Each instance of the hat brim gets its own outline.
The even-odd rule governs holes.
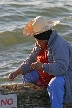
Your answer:
[[[32,26],[33,20],[31,21],[27,24],[26,25],[23,29],[23,35],[25,36],[29,36],[33,35],[33,27]]]
[[[35,32],[34,32],[32,24],[34,23],[34,20],[32,20],[27,24],[26,25],[23,29],[23,35],[26,36],[33,36],[41,33],[51,29],[52,28],[60,22],[61,21],[54,21],[54,22],[47,20],[47,25],[49,26],[44,27],[41,31]]]

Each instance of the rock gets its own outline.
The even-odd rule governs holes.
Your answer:
[[[46,89],[41,88],[38,86],[34,84],[26,83],[28,84],[21,84],[7,85],[0,86],[0,94],[6,95],[7,94],[17,94],[17,108],[50,108],[50,102],[48,94]]]

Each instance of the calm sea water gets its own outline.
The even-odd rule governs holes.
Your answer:
[[[18,1],[12,0],[0,0],[0,85],[7,84],[22,83],[21,75],[16,78],[14,82],[9,82],[7,78],[8,78],[8,74],[16,69],[26,58],[29,54],[34,45],[34,41],[33,37],[29,38],[27,38],[23,37],[22,32],[22,30],[25,24],[31,20],[35,17],[39,15],[45,16],[48,19],[53,21],[54,20],[59,20],[61,21],[60,24],[53,28],[58,31],[58,33],[72,44],[72,0],[16,0]]]

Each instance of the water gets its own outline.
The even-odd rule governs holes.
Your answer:
[[[62,36],[72,44],[72,0],[38,0],[16,0],[18,1],[12,0],[0,0],[0,85],[8,84],[21,83],[22,83],[21,75],[16,78],[14,82],[12,82],[8,81],[8,74],[16,69],[23,61],[29,54],[34,45],[34,41],[33,37],[27,38],[23,37],[22,32],[22,30],[25,24],[31,20],[35,17],[39,15],[45,16],[47,19],[52,20],[59,20],[61,21],[60,24],[53,28],[58,31],[58,33]]]

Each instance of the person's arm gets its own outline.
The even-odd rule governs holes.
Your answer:
[[[16,70],[15,71],[10,73],[8,77],[9,82],[10,81],[14,81],[14,79],[19,75],[24,73],[19,69],[18,69]]]
[[[36,58],[40,50],[40,48],[36,43],[35,46],[31,52],[31,53],[25,61],[20,65],[19,69],[25,74],[29,72],[30,70],[31,72],[31,68],[30,67],[33,62],[36,62]]]
[[[53,45],[52,54],[53,55],[49,55],[52,57],[53,61],[50,60],[50,63],[46,64],[44,64],[44,71],[47,72],[52,75],[56,76],[60,75],[64,75],[67,71],[69,64],[69,53],[68,44],[65,43],[61,43],[59,46],[57,43],[55,48]],[[49,59],[51,59],[50,57]],[[60,40],[59,39],[59,41],[60,41]]]
[[[31,53],[28,57],[19,67],[19,68],[9,74],[8,79],[11,81],[15,80],[13,79],[16,78],[18,75],[28,73],[30,71],[30,67],[31,63],[35,62],[36,57],[38,54],[40,47],[38,47],[35,43],[35,46],[31,52]]]

